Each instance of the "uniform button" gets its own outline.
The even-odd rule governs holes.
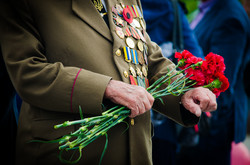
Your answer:
[[[121,50],[119,49],[114,53],[118,56],[121,56]]]
[[[131,119],[131,125],[134,126],[135,124],[134,119]]]
[[[126,79],[127,77],[128,79],[129,74],[128,71],[124,71],[123,73]]]

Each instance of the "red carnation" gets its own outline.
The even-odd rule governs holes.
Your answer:
[[[216,73],[213,80],[211,80],[211,82],[208,86],[217,97],[219,96],[221,92],[225,92],[229,87],[229,82],[225,75],[221,73]]]
[[[192,76],[188,79],[194,80],[196,83],[195,87],[206,85],[205,84],[206,81],[205,76],[201,69],[196,69],[190,68],[188,69],[184,72],[188,74],[187,75],[186,77]]]
[[[221,83],[222,83],[220,88],[218,89],[222,92],[225,92],[229,87],[229,82],[226,76],[221,73],[217,73],[215,76],[218,78]]]
[[[185,50],[181,53],[177,52],[175,54],[175,58],[178,58],[179,60],[183,59],[187,59],[191,57],[194,57],[194,55],[192,55],[189,51]]]
[[[192,56],[188,58],[185,62],[186,64],[190,64],[188,66],[192,65],[193,64],[195,64],[202,61],[202,58],[194,57],[196,56]],[[186,67],[187,67],[187,66],[186,66]]]
[[[222,56],[212,53],[210,53],[205,57],[206,61],[204,61],[201,67],[203,71],[204,72],[208,75],[211,76],[216,74],[217,73],[221,73],[223,74],[226,68],[224,62],[224,58]]]
[[[186,50],[185,49],[182,53],[176,52],[175,54],[175,58],[177,58],[179,63],[179,67],[180,69],[184,69],[193,64],[197,64],[195,63],[199,62],[203,60],[200,58],[195,57],[195,56],[188,51]]]
[[[183,59],[183,57],[181,53],[180,52],[176,52],[175,54],[175,58],[179,59],[177,60]]]

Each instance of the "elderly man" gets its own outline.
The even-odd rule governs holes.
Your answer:
[[[159,47],[151,41],[146,32],[146,26],[142,14],[140,2],[135,0],[128,1],[72,0],[14,0],[1,3],[1,18],[0,41],[5,62],[12,81],[17,91],[23,100],[18,127],[16,164],[59,164],[57,144],[26,143],[34,139],[52,140],[76,129],[72,127],[55,131],[52,126],[63,121],[79,118],[78,108],[80,104],[85,116],[101,115],[103,102],[107,107],[117,103],[131,108],[131,114],[128,120],[129,128],[125,133],[126,125],[120,124],[109,130],[109,144],[103,160],[103,164],[152,164],[151,151],[151,135],[150,108],[154,108],[182,125],[189,126],[196,124],[202,111],[210,111],[215,110],[217,106],[214,94],[205,88],[197,88],[188,92],[181,97],[167,96],[165,105],[154,101],[153,97],[142,87],[129,84],[131,79],[141,81],[140,85],[145,87],[148,80],[151,84],[175,65],[167,59],[162,57]],[[99,138],[83,150],[83,157],[78,164],[97,164],[103,149],[105,139]],[[126,58],[127,49],[135,50],[145,59],[135,65]],[[132,16],[122,12],[126,6],[131,12]]]

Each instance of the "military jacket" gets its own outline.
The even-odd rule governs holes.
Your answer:
[[[143,18],[143,12],[139,1],[133,0],[106,0],[108,21],[107,25],[91,0],[12,0],[8,12],[6,6],[1,11],[0,41],[5,62],[12,81],[17,91],[23,100],[18,126],[16,164],[24,165],[45,164],[61,164],[58,158],[58,144],[28,143],[33,139],[50,140],[58,138],[76,129],[75,126],[54,130],[53,126],[68,120],[79,119],[79,104],[85,116],[101,115],[103,110],[101,104],[108,101],[103,99],[104,92],[108,83],[112,79],[146,87],[174,67],[173,63],[162,56],[160,48],[152,42],[146,32],[146,24]],[[129,128],[123,123],[116,126],[108,132],[109,143],[102,164],[139,165],[152,164],[151,137],[153,132],[150,120],[150,111],[133,119],[128,119]],[[187,127],[198,123],[198,118],[191,114],[186,110],[181,110],[179,105],[180,97],[169,96],[164,98],[165,104],[156,101],[153,108],[164,114],[175,121]],[[78,164],[98,164],[106,140],[102,137],[83,149],[83,156]]]

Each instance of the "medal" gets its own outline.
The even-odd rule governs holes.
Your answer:
[[[138,14],[139,12],[139,17],[142,18],[143,16],[141,11],[138,5],[134,6],[136,7]]]
[[[120,25],[123,27],[124,25],[123,21],[118,15],[116,19],[116,20],[119,24]]]
[[[136,68],[136,72],[138,76],[142,78],[143,73],[142,72],[138,66]]]
[[[136,17],[136,15],[132,7],[131,6],[127,6],[127,7],[130,11],[131,12],[133,17]]]
[[[122,39],[124,38],[124,32],[123,34],[122,28],[118,27],[116,27],[116,33],[118,36],[119,37]]]
[[[133,22],[132,22],[136,28],[140,28],[141,27],[139,22],[135,19],[133,19]]]
[[[139,86],[140,86],[144,88],[146,88],[146,86],[143,79],[141,77],[137,76],[138,87]]]
[[[130,25],[135,28],[136,28],[135,24],[133,23],[135,22],[131,22]]]
[[[140,22],[142,29],[144,29],[145,31],[146,27],[145,24],[142,18],[140,18]]]
[[[137,51],[138,58],[138,62],[142,65],[145,64],[143,53],[139,51]]]
[[[137,32],[134,27],[129,27],[130,31],[132,35],[135,39],[140,39],[140,37],[138,33]]]
[[[131,75],[129,76],[130,80],[130,84],[133,85],[138,85],[137,80],[135,79],[136,78]]]
[[[136,29],[138,34],[139,34],[141,40],[145,43],[146,43],[146,41],[140,30]]]
[[[128,47],[123,47],[124,55],[124,57],[125,61],[130,62],[131,62],[131,55],[130,48]]]
[[[125,37],[126,36],[128,37],[131,36],[131,33],[128,27],[126,27]]]
[[[147,75],[147,70],[145,66],[142,66],[142,72],[145,78],[146,76],[147,78],[148,73]]]
[[[136,5],[132,5],[132,7],[135,12],[136,17],[139,17],[139,14],[136,7],[134,6]]]
[[[123,15],[123,8],[120,6],[122,5],[116,4],[116,8],[118,13],[118,15],[122,17]]]
[[[146,78],[144,79],[146,88],[150,87],[149,86],[149,80]]]
[[[118,15],[118,12],[116,8],[114,7],[112,7],[112,12],[116,15]]]
[[[119,16],[115,15],[113,15],[113,21],[116,26],[123,27],[124,25],[123,21]]]
[[[138,58],[137,51],[133,49],[131,49],[132,63],[134,63],[136,66],[138,63]]]
[[[144,48],[142,41],[139,40],[137,44],[138,49],[142,52],[143,52]]]
[[[130,38],[126,38],[125,43],[126,41],[127,46],[132,49],[135,48],[135,44],[133,40]]]
[[[136,72],[134,68],[130,65],[129,70],[133,77],[136,77]]]

